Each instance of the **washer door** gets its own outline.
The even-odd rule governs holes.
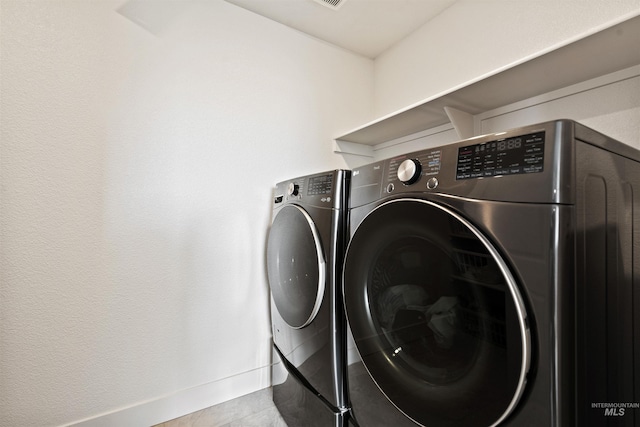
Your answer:
[[[344,284],[346,311],[358,351],[369,374],[388,399],[404,414],[418,424],[426,426],[496,426],[513,411],[523,391],[530,362],[530,338],[523,301],[506,264],[492,244],[470,223],[452,210],[428,201],[401,199],[381,205],[365,218],[354,235],[346,254]]]
[[[267,272],[273,300],[280,315],[288,325],[294,328],[302,328],[308,325],[315,317],[321,305],[325,286],[325,262],[318,232],[311,218],[306,211],[296,205],[289,205],[282,208],[277,214],[273,222],[268,239],[267,248]]]

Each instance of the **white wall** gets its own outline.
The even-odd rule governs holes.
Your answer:
[[[156,36],[114,12],[124,1],[37,0],[1,1],[0,8],[1,77],[0,126],[0,426],[48,426],[87,420],[87,425],[142,425],[159,422],[268,385],[269,343],[268,291],[264,269],[263,249],[270,216],[271,185],[287,177],[344,166],[344,160],[331,152],[330,137],[372,119],[373,62],[327,45],[219,0],[193,2]]]
[[[375,59],[375,112],[377,117],[385,115],[498,71],[576,39],[640,13],[640,2],[636,0],[536,0],[529,1],[512,0],[460,0],[409,36]]]

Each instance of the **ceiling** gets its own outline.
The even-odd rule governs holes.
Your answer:
[[[411,33],[453,4],[457,0],[340,0],[337,8],[326,5],[327,1],[336,2],[332,0],[225,0],[228,2],[320,39],[366,57],[374,58]]]

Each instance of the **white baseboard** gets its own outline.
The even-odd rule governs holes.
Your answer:
[[[68,425],[83,427],[148,427],[201,410],[238,397],[243,396],[270,386],[270,365],[244,373],[186,389],[177,391],[172,394],[86,419],[75,422]]]

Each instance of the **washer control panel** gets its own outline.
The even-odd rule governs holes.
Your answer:
[[[442,151],[440,148],[417,153],[416,157],[401,156],[389,160],[389,167],[387,179],[391,182],[398,180],[403,184],[407,186],[417,183],[422,176],[431,176],[436,175],[440,172]]]
[[[545,132],[538,132],[530,134],[459,147],[457,157],[456,180],[499,176],[543,172],[544,156]]]
[[[421,170],[422,170],[420,161],[416,159],[405,159],[399,166],[397,172],[397,177],[403,184],[410,185],[416,182],[420,178]]]
[[[541,203],[571,203],[573,191],[571,168],[575,163],[575,147],[579,140],[576,131],[584,128],[569,120],[557,120],[479,136],[407,153],[365,165],[353,170],[351,177],[351,207],[361,206],[384,198],[425,196],[434,197],[458,196],[482,200]]]

